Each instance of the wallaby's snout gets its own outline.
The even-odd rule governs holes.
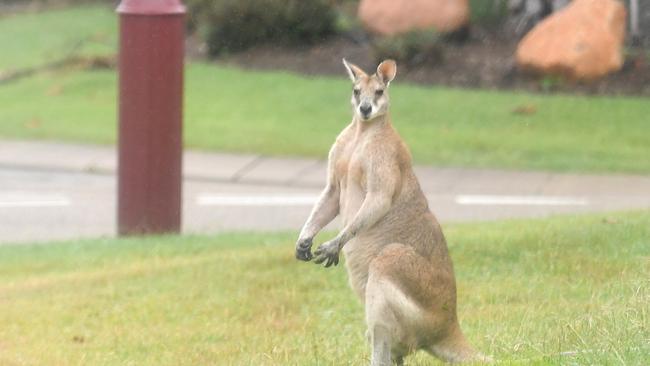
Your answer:
[[[372,109],[372,105],[368,103],[361,103],[359,107],[359,111],[364,119],[369,119],[367,118],[371,115]]]

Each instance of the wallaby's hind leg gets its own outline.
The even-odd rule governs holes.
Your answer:
[[[399,340],[403,331],[395,315],[395,310],[391,304],[392,285],[380,274],[371,270],[369,274],[366,290],[365,302],[366,320],[368,328],[368,338],[372,349],[371,362],[371,366],[389,366],[394,362],[401,366],[402,355],[395,353],[396,344]]]
[[[371,366],[390,366],[392,361],[391,352],[391,340],[390,331],[386,328],[382,326],[375,326],[370,332],[371,343],[372,347]]]
[[[417,349],[434,340],[435,344],[424,348],[434,355],[447,362],[483,361],[487,360],[472,348],[463,335],[457,322],[455,311],[455,292],[453,272],[442,263],[428,260],[418,254],[410,247],[400,244],[390,244],[371,262],[366,290],[366,318],[373,348],[373,366],[387,364],[390,353],[385,351],[387,341],[394,360],[412,350]],[[376,359],[384,363],[375,362]]]
[[[365,300],[366,319],[369,338],[372,348],[372,366],[396,364],[403,365],[403,358],[415,345],[409,343],[408,339],[413,340],[411,333],[413,324],[418,322],[421,316],[421,309],[395,283],[399,281],[387,267],[403,266],[399,257],[387,258],[383,256],[392,256],[394,252],[383,252],[371,263],[366,287]],[[400,244],[393,244],[390,246],[402,249],[408,248]]]
[[[368,338],[372,348],[371,361],[371,366],[390,366],[392,361],[391,350],[393,343],[393,338],[392,334],[397,324],[386,299],[383,292],[382,285],[375,276],[370,276],[368,282],[366,289],[365,309],[366,311],[366,321],[368,328]]]

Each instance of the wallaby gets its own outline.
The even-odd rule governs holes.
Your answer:
[[[403,356],[422,348],[446,362],[488,361],[488,358],[475,351],[465,338],[459,326],[456,313],[456,289],[454,273],[443,233],[428,204],[412,169],[410,152],[392,125],[388,114],[389,104],[388,86],[396,74],[396,63],[392,60],[383,61],[378,67],[376,73],[370,76],[357,66],[349,63],[344,58],[343,62],[353,83],[351,102],[354,110],[352,122],[340,133],[329,153],[327,184],[300,233],[296,246],[296,258],[305,261],[314,261],[327,267],[338,264],[340,250],[344,251],[350,285],[365,305],[368,338],[372,348],[371,366],[403,364]],[[312,255],[311,250],[313,237],[340,213],[344,227],[335,238],[319,246]]]

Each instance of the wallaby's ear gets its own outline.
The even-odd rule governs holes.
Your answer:
[[[382,62],[378,65],[377,70],[377,74],[387,87],[392,80],[393,80],[396,75],[397,67],[395,61],[390,59]]]
[[[347,62],[344,58],[342,61],[347,71],[352,82],[356,82],[361,76],[367,76],[367,75],[362,69],[355,65]]]

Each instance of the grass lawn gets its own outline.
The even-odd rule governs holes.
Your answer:
[[[116,21],[114,13],[107,8],[89,7],[79,7],[67,9],[45,12],[21,14],[0,18],[0,42],[2,53],[0,59],[0,71],[7,71],[42,65],[46,63],[68,56],[70,52],[76,49],[78,54],[95,55],[109,55],[115,53],[116,36]]]
[[[0,365],[207,365],[366,365],[370,355],[364,339],[363,309],[347,286],[344,268],[325,269],[293,259],[293,234],[227,234],[211,237],[166,237],[120,240],[91,240],[45,245],[0,246]],[[466,334],[477,347],[509,365],[644,365],[650,352],[650,211],[602,216],[577,216],[548,219],[445,226],[459,286],[459,315]],[[425,353],[407,358],[407,365],[429,365],[434,361]],[[560,351],[586,351],[572,356],[559,356]]]
[[[439,165],[577,171],[650,173],[650,104],[645,98],[588,97],[561,95],[533,95],[519,92],[475,91],[434,87],[427,88],[401,84],[398,77],[392,88],[392,112],[394,123],[411,148],[416,162]],[[187,65],[185,129],[185,146],[198,149],[283,155],[312,156],[324,158],[336,135],[350,120],[349,94],[351,88],[341,67],[341,78],[313,78],[280,72],[250,72],[228,67],[197,63]],[[116,77],[113,71],[64,70],[56,73],[44,73],[0,87],[0,137],[26,139],[38,138],[110,144],[116,139]],[[0,61],[0,68],[11,69],[39,60],[40,64],[52,58],[59,46],[71,44],[77,39],[104,39],[100,44],[91,43],[82,52],[90,54],[107,52],[107,45],[115,42],[115,20],[110,8],[88,7],[0,19],[0,47],[12,57]],[[531,114],[514,114],[515,109],[535,111]],[[67,29],[53,32],[44,29]],[[22,32],[12,32],[17,26]]]

